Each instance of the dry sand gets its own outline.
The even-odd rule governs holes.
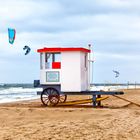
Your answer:
[[[5,140],[70,140],[129,140],[140,140],[140,107],[127,102],[121,100],[111,96],[111,97],[106,100],[102,102],[104,106],[103,108],[93,108],[90,106],[79,106],[71,107],[73,106],[67,107],[43,107],[40,100],[28,101],[13,103],[5,104],[0,104],[0,139]],[[140,90],[125,90],[125,95],[120,96],[133,101],[140,104]],[[77,98],[81,98],[77,96],[68,98],[70,99]]]

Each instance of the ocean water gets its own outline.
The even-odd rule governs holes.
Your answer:
[[[38,91],[42,91],[42,89],[40,88],[34,88],[32,84],[0,84],[0,103],[7,103],[9,102],[20,101],[34,99],[41,98],[36,94],[37,92]]]
[[[37,91],[42,91],[42,88],[34,88],[32,84],[0,84],[0,103],[5,103],[19,101],[34,99],[36,99],[40,98],[40,95],[37,95]],[[92,83],[90,91],[91,90],[97,91],[101,90],[108,91],[112,90],[131,89],[140,88],[140,87],[139,83],[138,85],[132,84],[126,85],[128,84],[116,84],[118,85],[114,84],[93,84]]]
[[[100,91],[101,90],[107,91],[111,91],[125,89],[136,89],[140,88],[140,84],[106,84],[102,83],[104,84],[93,84],[91,85],[91,89],[90,90]]]

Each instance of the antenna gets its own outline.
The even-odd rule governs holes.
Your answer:
[[[89,87],[91,83],[92,85],[93,81],[93,61],[94,63],[93,57],[93,53],[91,44],[88,44],[89,49],[90,51],[88,60],[89,64],[89,71],[88,69],[89,75],[88,73],[89,77],[88,75],[89,81]]]

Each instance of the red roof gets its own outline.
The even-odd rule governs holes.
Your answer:
[[[45,48],[39,49],[36,51],[40,53],[47,52],[58,52],[71,51],[79,51],[83,52],[90,53],[90,50],[85,48],[74,48],[71,47],[67,48]]]

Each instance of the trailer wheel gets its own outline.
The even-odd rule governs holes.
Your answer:
[[[67,98],[67,95],[63,94],[60,94],[60,97],[59,102],[62,103],[66,102]]]
[[[60,97],[59,93],[56,89],[52,88],[47,88],[46,90],[45,88],[41,94],[41,100],[43,104],[43,105],[48,106],[54,106],[58,104]]]

